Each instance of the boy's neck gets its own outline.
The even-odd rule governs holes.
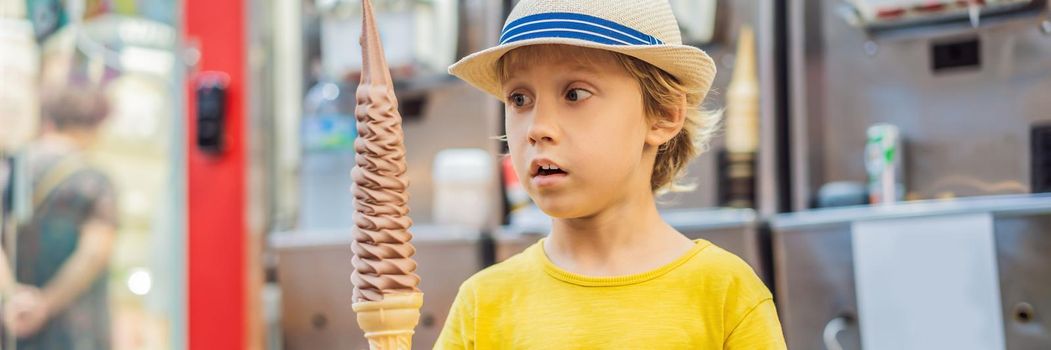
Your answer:
[[[93,140],[93,133],[88,131],[72,130],[64,131],[48,130],[41,133],[39,140],[46,144],[58,147],[65,147],[74,150],[80,150],[89,148]]]
[[[650,271],[673,261],[689,250],[694,243],[663,221],[659,214],[652,193],[628,199],[588,217],[569,219],[554,219],[551,234],[545,241],[543,249],[554,264],[567,271],[588,276],[619,276]]]

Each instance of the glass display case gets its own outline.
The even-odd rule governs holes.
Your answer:
[[[7,192],[29,194],[10,196],[10,206],[24,208],[24,215],[6,215],[8,222],[3,249],[15,275],[4,305],[15,310],[21,301],[30,300],[22,291],[38,291],[49,303],[50,316],[43,325],[16,336],[7,332],[5,348],[27,347],[33,344],[72,349],[72,344],[94,342],[115,349],[179,349],[185,347],[185,228],[183,156],[181,85],[183,81],[177,55],[176,2],[84,1],[53,2],[28,0],[28,15],[37,30],[30,50],[40,50],[38,72],[43,90],[40,95],[99,94],[107,107],[101,123],[84,129],[62,126],[52,112],[37,113],[30,121],[44,120],[32,140],[7,149],[15,160],[11,165],[24,181],[13,180]],[[39,151],[67,139],[79,140],[54,168],[43,166]],[[90,173],[99,178],[111,191],[97,192],[89,184],[74,190],[80,179]],[[101,206],[113,208],[105,230],[93,226]],[[34,82],[3,90],[32,95],[39,89]],[[83,160],[77,167],[63,168],[66,159]],[[62,252],[51,247],[73,243],[72,249]],[[56,269],[46,273],[40,268],[45,261]],[[82,199],[87,209],[69,209]],[[101,302],[83,302],[96,292]],[[90,327],[78,327],[75,322],[93,322]],[[13,31],[0,30],[0,36],[6,39]],[[88,262],[101,264],[102,268],[91,268]],[[113,194],[109,196],[93,196],[96,192]],[[69,278],[77,273],[88,277]],[[92,283],[86,287],[76,280]],[[67,297],[72,301],[53,302]]]

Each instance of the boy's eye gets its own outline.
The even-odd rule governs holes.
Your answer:
[[[523,107],[531,103],[531,98],[523,94],[519,93],[515,93],[510,96],[510,100],[513,105],[517,107]]]
[[[567,100],[572,101],[577,101],[585,99],[593,95],[589,91],[582,89],[576,88],[569,90],[566,94]]]

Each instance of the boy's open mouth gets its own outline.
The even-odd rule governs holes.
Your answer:
[[[541,168],[540,170],[539,168],[536,176],[543,176],[559,174],[566,174],[566,172],[558,168],[548,169]]]
[[[563,169],[552,161],[545,159],[537,159],[532,162],[530,174],[531,177],[540,177],[556,175],[568,175],[567,171]]]

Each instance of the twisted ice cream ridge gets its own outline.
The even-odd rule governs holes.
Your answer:
[[[351,171],[354,182],[353,194],[355,199],[353,257],[354,270],[351,278],[354,285],[353,300],[357,302],[383,300],[385,295],[418,292],[419,278],[415,272],[417,266],[413,258],[416,249],[410,242],[412,235],[409,231],[412,222],[409,216],[405,155],[401,122],[392,82],[369,1],[364,1],[363,30],[360,43],[363,55],[361,78],[356,94],[357,104],[355,112],[357,123],[358,137],[355,141],[356,167]]]

